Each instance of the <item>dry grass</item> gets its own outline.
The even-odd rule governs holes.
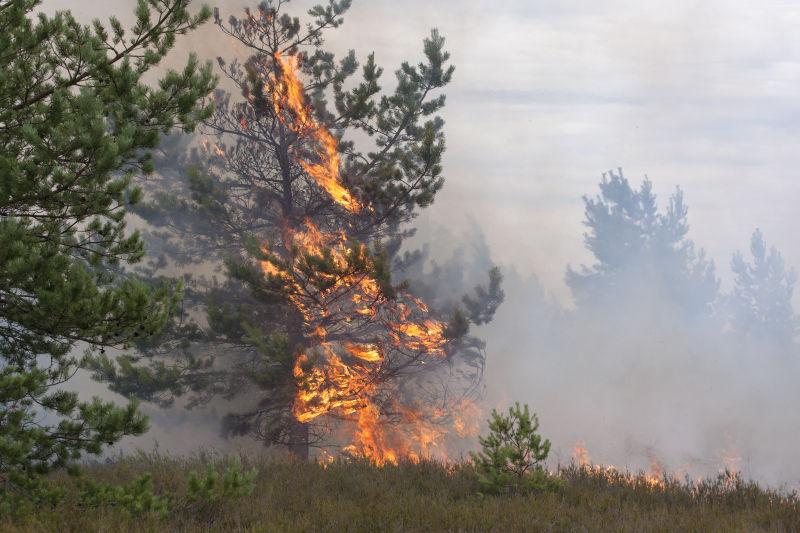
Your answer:
[[[104,464],[89,465],[84,476],[97,481],[126,483],[145,472],[152,472],[156,493],[177,493],[175,510],[164,519],[154,515],[134,516],[120,508],[82,508],[73,496],[55,507],[28,512],[15,521],[0,519],[1,531],[117,532],[134,531],[331,531],[492,531],[503,532],[526,531],[800,531],[800,503],[793,497],[730,477],[695,485],[671,481],[654,488],[643,477],[615,475],[572,466],[559,471],[567,483],[559,493],[486,497],[477,494],[477,481],[470,465],[444,465],[427,462],[380,468],[361,463],[337,463],[324,468],[316,464],[269,459],[244,459],[245,465],[259,468],[255,491],[249,496],[197,509],[180,505],[180,495],[185,493],[189,471],[203,470],[212,457],[202,456],[180,459],[143,454]],[[51,481],[68,486],[75,482],[64,474]]]

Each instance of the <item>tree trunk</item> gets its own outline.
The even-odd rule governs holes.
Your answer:
[[[294,421],[291,431],[291,441],[288,447],[289,453],[298,460],[308,461],[309,457],[309,425]]]

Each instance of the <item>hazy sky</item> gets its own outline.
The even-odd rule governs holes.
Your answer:
[[[753,0],[587,1],[576,0],[494,1],[355,0],[343,26],[329,35],[328,44],[335,50],[355,49],[361,58],[373,50],[387,71],[385,85],[401,60],[420,58],[420,40],[436,25],[446,37],[457,72],[448,90],[446,187],[428,213],[434,223],[458,224],[464,213],[472,213],[483,226],[498,261],[523,273],[536,272],[548,288],[562,294],[564,266],[588,260],[582,248],[582,194],[594,193],[602,171],[622,166],[628,178],[637,182],[647,173],[663,200],[678,185],[683,186],[690,209],[691,236],[713,256],[724,279],[733,250],[747,247],[750,232],[760,226],[770,243],[778,246],[790,265],[800,265],[800,244],[791,229],[799,221],[795,206],[800,197],[800,123],[800,6],[797,2]],[[84,18],[131,13],[135,0],[117,0],[100,5],[74,0],[44,0],[46,10],[68,7]],[[182,41],[203,56],[231,56],[236,49],[211,24]],[[219,4],[224,18],[256,3],[227,0]],[[315,2],[295,0],[288,9],[301,15]]]
[[[374,48],[387,66],[418,52],[417,42],[434,24],[446,35],[458,73],[448,93],[448,185],[431,211],[433,220],[450,221],[454,212],[472,211],[484,227],[499,261],[537,272],[549,288],[562,285],[564,264],[583,260],[580,195],[593,192],[602,171],[620,166],[633,181],[648,173],[664,199],[678,183],[686,191],[693,237],[710,252],[724,272],[734,249],[746,246],[752,229],[761,226],[769,240],[783,250],[789,264],[800,265],[800,247],[790,228],[798,222],[795,206],[800,197],[800,123],[800,6],[795,2],[720,1],[559,1],[356,2],[336,44]]]
[[[731,253],[747,244],[752,228],[761,227],[769,240],[783,250],[789,264],[800,265],[800,248],[790,228],[799,221],[794,207],[800,198],[800,152],[798,148],[800,93],[800,6],[795,2],[731,1],[562,1],[356,2],[341,40],[351,46],[369,42],[388,63],[416,51],[414,44],[434,24],[447,36],[458,74],[448,93],[448,186],[430,212],[433,219],[449,220],[452,212],[472,211],[484,227],[498,260],[539,273],[548,287],[561,285],[565,263],[583,260],[580,195],[594,191],[601,172],[621,165],[629,179],[638,180],[647,173],[664,199],[678,183],[686,190],[693,236],[726,270]]]

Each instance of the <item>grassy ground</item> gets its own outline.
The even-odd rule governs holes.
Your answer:
[[[175,494],[171,512],[164,517],[151,513],[135,515],[117,506],[90,507],[80,504],[73,495],[55,507],[28,512],[15,520],[0,518],[0,531],[118,532],[133,531],[426,531],[800,531],[800,501],[730,477],[691,486],[676,482],[654,484],[645,478],[576,467],[563,468],[559,475],[567,482],[558,493],[526,495],[479,496],[475,474],[469,465],[444,466],[436,463],[406,464],[394,467],[377,468],[361,463],[336,463],[324,468],[316,464],[276,460],[245,460],[245,466],[256,466],[259,471],[252,495],[201,506],[183,506],[180,495],[186,494],[189,471],[203,471],[209,458],[174,459],[155,455],[142,455],[90,466],[83,472],[86,479],[126,484],[145,472],[152,472],[155,493]],[[68,488],[76,481],[61,474],[51,480]]]

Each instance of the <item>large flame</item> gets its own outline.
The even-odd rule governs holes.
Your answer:
[[[285,58],[279,54],[275,54],[275,60],[280,72],[271,73],[272,101],[276,115],[295,132],[309,139],[317,163],[301,158],[299,164],[333,200],[351,212],[359,212],[362,206],[342,183],[340,177],[340,159],[337,141],[328,130],[314,119],[311,106],[306,102],[304,87],[298,75],[299,68],[297,55]]]
[[[293,373],[298,387],[292,411],[298,422],[307,423],[327,415],[350,422],[352,443],[344,448],[347,452],[365,457],[379,465],[428,456],[442,438],[444,429],[429,420],[448,418],[441,410],[405,406],[387,385],[387,375],[446,355],[445,324],[429,317],[427,306],[418,298],[402,293],[390,300],[384,296],[380,283],[371,272],[376,270],[364,245],[351,242],[341,229],[324,229],[307,219],[302,227],[290,227],[288,221],[282,233],[282,246],[263,246],[262,270],[285,285],[290,300],[304,317],[307,350],[296,358]],[[276,118],[299,138],[308,152],[293,152],[298,163],[328,197],[352,215],[367,209],[348,189],[340,176],[340,159],[336,138],[314,118],[300,79],[298,57],[275,54],[273,68],[266,68],[263,76]],[[464,416],[455,418],[456,432],[472,432],[476,425],[471,419],[478,409],[462,403]],[[386,354],[390,352],[403,359],[395,369]],[[358,259],[363,268],[350,268],[353,259]]]

